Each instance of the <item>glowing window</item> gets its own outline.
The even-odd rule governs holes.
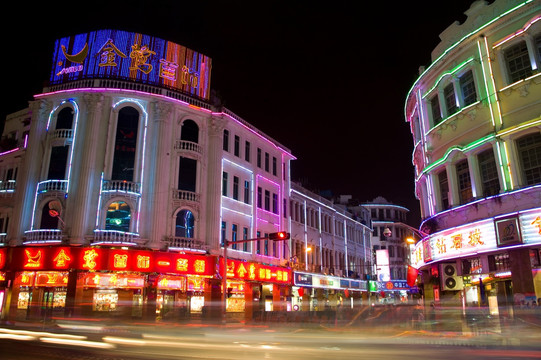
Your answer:
[[[130,228],[131,212],[129,205],[124,202],[120,201],[118,202],[114,202],[110,204],[107,210],[106,222],[105,227],[106,230],[112,230],[123,231],[128,232]]]
[[[176,237],[193,238],[194,236],[194,216],[192,212],[188,210],[182,210],[177,213],[176,220],[175,235]]]

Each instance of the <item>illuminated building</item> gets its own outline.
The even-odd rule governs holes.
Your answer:
[[[363,298],[367,298],[367,288],[366,275],[369,271],[372,256],[371,243],[370,215],[366,209],[357,209],[358,218],[344,206],[313,193],[299,184],[292,182],[289,206],[289,216],[291,220],[291,263],[294,270],[293,306],[298,306],[302,310],[322,310],[325,304],[333,308],[339,304],[351,306],[360,304]]]
[[[530,303],[541,296],[541,131],[541,72],[541,1],[496,1],[490,4],[480,1],[473,3],[464,22],[451,25],[440,36],[441,42],[432,52],[432,63],[426,68],[420,68],[420,75],[408,93],[405,105],[405,116],[413,134],[416,195],[420,201],[423,220],[420,228],[427,236],[417,243],[411,258],[416,268],[421,269],[426,301],[489,305],[492,314],[506,311],[508,305]]]
[[[389,266],[387,270],[382,269],[377,271],[378,280],[406,280],[407,245],[405,241],[407,236],[411,236],[411,232],[405,224],[407,214],[409,210],[401,206],[393,204],[381,197],[378,197],[370,202],[363,203],[362,206],[370,211],[370,216],[372,220],[373,233],[372,240],[372,247],[376,254],[381,253],[387,260]],[[386,229],[390,230],[389,234],[384,233]],[[381,272],[381,279],[378,272]],[[381,268],[378,263],[378,268]]]
[[[121,310],[126,316],[166,318],[180,312],[202,312],[204,306],[221,297],[212,290],[219,281],[221,240],[226,239],[234,243],[229,250],[231,277],[235,284],[230,306],[232,311],[244,311],[244,300],[260,297],[260,287],[270,287],[277,305],[285,300],[291,281],[291,270],[282,264],[289,256],[283,245],[267,241],[236,246],[234,242],[288,229],[289,222],[283,210],[290,193],[290,161],[295,158],[288,149],[215,101],[210,95],[211,58],[174,43],[146,35],[114,30],[101,30],[56,40],[48,85],[30,103],[29,107],[7,117],[0,156],[0,276],[0,291],[3,299],[7,291],[12,291],[10,304],[5,304],[2,318],[20,319],[41,317],[40,309],[89,316],[97,312]]]

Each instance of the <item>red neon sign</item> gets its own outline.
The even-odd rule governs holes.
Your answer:
[[[227,270],[227,277],[230,278],[248,280],[278,283],[289,283],[291,279],[291,273],[290,269],[276,266],[270,266],[252,262],[244,262],[228,259]],[[223,265],[223,258],[222,263]]]

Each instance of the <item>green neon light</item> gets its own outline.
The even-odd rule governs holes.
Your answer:
[[[466,66],[469,63],[475,59],[471,58],[467,60],[458,65],[454,68],[453,69],[442,74],[435,83],[433,87],[428,90],[422,98],[426,98],[439,84],[444,77],[452,75],[457,72],[462,68]]]
[[[463,37],[454,44],[447,49],[434,61],[425,70],[414,83],[408,92],[406,99],[410,97],[412,90],[416,87],[419,82],[425,75],[429,71],[444,57],[451,51],[471,36],[477,33],[503,17],[513,12],[531,2],[535,0],[528,0],[503,13]],[[407,106],[407,100],[404,108],[404,112],[406,120],[407,120],[406,110]]]

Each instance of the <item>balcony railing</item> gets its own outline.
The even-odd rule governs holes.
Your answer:
[[[38,229],[34,230],[25,231],[25,235],[22,243],[26,245],[31,244],[37,244],[56,243],[60,243],[64,241],[64,236],[61,230],[57,229]]]
[[[47,180],[39,183],[38,184],[38,194],[41,193],[57,191],[60,192],[67,192],[68,182],[67,180]]]
[[[171,250],[178,249],[183,249],[204,250],[208,250],[208,245],[202,241],[198,239],[182,237],[170,237],[166,239],[166,243]]]
[[[174,147],[175,150],[179,150],[193,152],[199,154],[203,153],[202,152],[202,146],[197,143],[192,142],[190,141],[180,140],[176,140]]]
[[[0,181],[0,194],[8,196],[14,193],[15,192],[16,182],[15,180],[9,180],[5,181]]]
[[[73,137],[73,130],[71,129],[57,129],[50,133],[50,136],[51,140],[62,139],[72,139]]]
[[[107,180],[103,182],[102,192],[117,192],[128,193],[136,195],[140,195],[141,191],[141,187],[140,183],[132,182],[124,180]]]
[[[194,192],[183,190],[179,190],[175,189],[174,191],[173,189],[172,196],[173,200],[182,200],[186,201],[199,202],[200,200],[200,194]]]
[[[139,234],[135,233],[121,231],[115,230],[94,230],[94,236],[92,240],[92,245],[104,244],[119,245],[127,246],[144,245],[145,240],[140,238]]]

